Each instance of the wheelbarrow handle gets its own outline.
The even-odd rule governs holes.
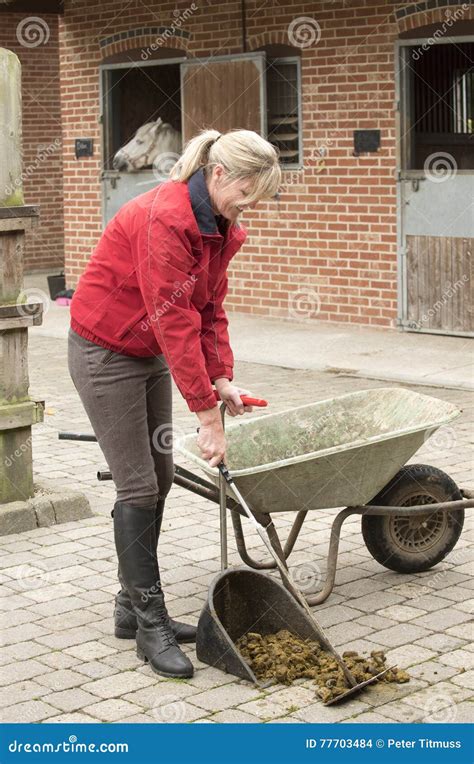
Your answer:
[[[264,407],[268,406],[268,402],[266,400],[252,397],[245,395],[240,395],[242,402],[245,406],[249,406]],[[218,391],[214,389],[215,398],[216,396],[216,401],[220,401],[221,399]]]

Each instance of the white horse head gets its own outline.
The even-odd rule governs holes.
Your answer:
[[[170,164],[170,157],[175,155],[176,162],[182,152],[182,144],[181,133],[176,130],[168,123],[164,123],[159,117],[155,122],[146,123],[139,128],[133,138],[116,153],[113,160],[113,167],[119,171],[133,172],[143,168],[162,164],[165,166]]]

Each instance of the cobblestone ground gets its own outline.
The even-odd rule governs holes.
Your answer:
[[[29,722],[279,722],[466,722],[473,689],[471,630],[472,594],[470,545],[474,535],[469,520],[454,552],[433,570],[417,575],[400,575],[383,568],[371,558],[362,541],[359,519],[348,520],[343,535],[335,590],[326,603],[315,610],[318,618],[339,650],[351,648],[365,653],[375,648],[386,649],[389,661],[409,670],[412,680],[404,685],[378,685],[348,703],[325,708],[317,699],[311,681],[302,681],[288,688],[278,685],[263,691],[203,664],[196,660],[193,644],[185,647],[196,667],[195,677],[184,682],[162,679],[137,661],[133,642],[114,639],[112,618],[113,596],[118,589],[110,512],[114,499],[113,483],[97,483],[96,469],[107,467],[97,444],[57,441],[58,430],[90,431],[89,423],[67,372],[65,340],[36,337],[30,340],[31,394],[48,402],[45,422],[34,428],[34,459],[36,478],[57,487],[67,486],[87,493],[96,517],[1,538],[3,646],[0,651],[2,721]],[[210,582],[219,569],[218,506],[174,486],[167,504],[160,546],[160,560],[170,614],[196,623]],[[388,385],[370,380],[241,363],[236,367],[236,382],[269,400],[274,411],[352,391]],[[413,461],[431,464],[447,471],[461,486],[472,485],[469,435],[472,431],[472,400],[467,392],[417,387],[420,391],[460,405],[464,415],[425,444]],[[290,561],[294,564],[310,563],[324,568],[332,510],[308,515]],[[194,431],[196,420],[176,393],[176,431]],[[284,512],[276,522],[284,537],[293,515]],[[255,534],[247,534],[248,547],[257,555],[262,543]],[[231,539],[230,564],[240,562]]]

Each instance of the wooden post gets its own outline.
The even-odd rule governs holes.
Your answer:
[[[38,223],[38,207],[23,204],[21,176],[21,78],[19,59],[11,52],[0,48],[0,504],[16,501],[23,501],[34,496],[33,484],[31,424],[43,420],[43,406],[31,400],[28,394],[29,383],[27,357],[28,327],[42,322],[43,303],[29,303],[22,298],[25,233]]]
[[[0,48],[0,206],[23,205],[21,149],[21,65],[19,59],[13,52]]]

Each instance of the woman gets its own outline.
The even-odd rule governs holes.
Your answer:
[[[190,409],[199,418],[198,444],[203,456],[214,467],[225,457],[226,441],[212,383],[234,417],[251,408],[243,407],[238,388],[233,385],[233,360],[223,302],[227,289],[226,267],[246,239],[246,232],[238,223],[239,214],[263,199],[275,197],[282,178],[277,153],[273,146],[253,131],[233,130],[223,135],[207,129],[188,142],[168,181],[126,203],[105,228],[72,299],[68,349],[69,370],[114,479],[117,496],[112,512],[121,590],[115,599],[115,635],[120,638],[136,638],[138,658],[149,662],[153,670],[166,677],[192,677],[193,665],[177,643],[195,641],[196,628],[170,619],[165,606],[156,551],[166,496],[174,480],[171,447],[171,375]]]

